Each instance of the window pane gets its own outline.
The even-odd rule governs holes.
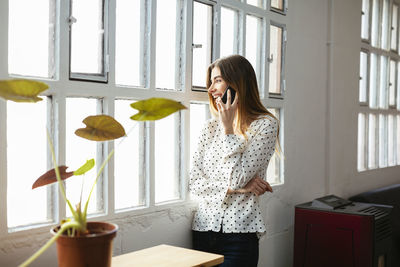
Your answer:
[[[196,2],[193,2],[193,53],[192,76],[192,82],[193,86],[205,87],[205,74],[208,66],[211,62],[212,40],[212,6]]]
[[[389,87],[389,105],[391,106],[395,106],[396,104],[395,96],[396,80],[396,62],[393,60],[391,60],[390,63],[390,68]]]
[[[143,171],[140,169],[144,167],[143,157],[143,153],[141,153],[140,136],[140,130],[143,126],[142,122],[135,122],[130,119],[129,115],[134,113],[130,105],[133,101],[125,100],[115,100],[115,119],[123,125],[127,133],[127,137],[123,140],[115,142],[114,169],[114,183],[115,209],[120,209],[138,206],[145,204],[144,191],[144,183],[145,179]],[[121,145],[118,144],[122,141]]]
[[[14,0],[9,2],[9,21],[8,44],[8,70],[10,74],[14,74],[38,77],[53,78],[55,73],[54,57],[55,35],[55,0],[38,0],[34,1],[28,0]]]
[[[391,49],[393,50],[397,50],[398,48],[397,46],[398,42],[397,38],[398,28],[398,6],[395,4],[393,4],[392,14],[392,18],[391,37]]]
[[[140,12],[141,8],[141,1],[119,0],[116,3],[116,25],[115,70],[115,83],[121,85],[140,86],[144,86],[144,81],[141,80],[142,67],[140,59],[143,46],[141,43],[141,16]]]
[[[369,6],[370,0],[363,0],[362,3],[362,9],[361,28],[361,38],[364,39],[368,40],[369,38]]]
[[[272,25],[270,27],[270,55],[269,60],[270,58],[269,71],[269,93],[280,94],[282,93],[281,86],[281,73],[282,65],[281,67],[282,59],[282,38],[283,32],[282,28]]]
[[[32,190],[32,185],[36,179],[48,170],[47,165],[47,148],[46,125],[47,118],[46,109],[46,101],[42,101],[35,104],[29,103],[16,103],[11,101],[7,101],[7,211],[8,227],[12,227],[47,221],[51,220],[51,214],[47,214],[47,187],[45,186]]]
[[[82,184],[83,186],[82,198],[83,206],[86,201],[97,174],[96,168],[103,162],[99,162],[96,151],[97,151],[97,142],[87,140],[75,135],[75,131],[79,128],[84,128],[85,126],[82,122],[87,116],[96,115],[96,99],[80,98],[66,98],[66,166],[69,166],[68,171],[75,171],[88,160],[95,159],[96,163],[96,166],[88,172],[81,176],[73,177],[66,181],[66,190],[67,196],[74,208],[80,199]],[[88,209],[88,213],[93,213],[99,210],[96,208],[102,204],[97,205],[98,198],[96,190],[94,188]],[[71,217],[71,213],[67,205],[67,215]],[[99,181],[96,186],[97,188],[101,182]]]
[[[259,7],[263,8],[263,0],[247,0],[247,4],[253,5]]]
[[[246,57],[252,65],[256,73],[257,78],[259,85],[260,71],[260,60],[261,50],[260,52],[261,44],[261,30],[262,20],[254,16],[248,15],[246,17]]]
[[[377,152],[376,149],[377,140],[376,131],[377,123],[376,119],[376,115],[372,114],[369,114],[368,131],[368,168],[371,169],[376,168],[377,164],[376,163],[377,158],[376,157]]]
[[[358,117],[358,158],[358,171],[362,171],[366,169],[366,161],[365,163],[366,155],[366,149],[365,151],[366,145],[366,118],[365,114],[359,112]]]
[[[103,48],[104,29],[103,18],[103,1],[95,0],[74,0],[72,3],[72,16],[77,20],[72,24],[71,31],[71,73],[103,74]]]
[[[379,1],[381,0],[372,0],[372,13],[371,32],[371,42],[374,47],[378,47],[379,43]]]
[[[360,52],[360,73],[359,92],[359,101],[362,103],[366,103],[367,101],[367,91],[368,71],[368,54],[364,52]]]
[[[390,6],[389,0],[383,0],[383,14],[381,17],[382,21],[381,26],[382,26],[381,31],[381,48],[388,50],[389,48],[388,38],[389,36],[389,30]]]
[[[283,11],[284,5],[284,0],[271,0],[271,7],[276,9],[281,10]]]
[[[155,202],[158,203],[171,200],[175,200],[180,198],[179,159],[180,159],[179,146],[179,135],[178,126],[179,114],[174,114],[155,122]]]
[[[157,3],[156,46],[156,87],[166,89],[175,89],[175,73],[176,29],[176,7],[177,9],[176,0],[158,0]]]
[[[386,115],[380,114],[379,117],[379,167],[386,167],[387,165],[387,119]]]
[[[281,182],[280,167],[281,162],[279,156],[275,153],[274,153],[269,162],[269,164],[267,170],[267,181],[271,184],[276,184]],[[278,109],[268,109],[279,121],[280,119],[280,110]]]
[[[222,7],[221,10],[221,23],[220,46],[220,56],[222,57],[230,55],[237,53],[237,44],[238,38],[237,39],[238,16],[238,12],[228,8]]]
[[[388,147],[388,164],[389,166],[393,166],[396,165],[395,160],[395,127],[395,116],[393,115],[388,115],[388,143],[387,141]]]
[[[191,103],[190,106],[190,160],[190,170],[192,167],[192,161],[193,155],[197,147],[199,140],[200,133],[204,124],[206,120],[210,118],[209,106],[208,104],[196,103]]]
[[[378,57],[375,53],[370,53],[370,70],[369,97],[369,105],[372,109],[377,107],[377,97],[378,85],[377,81],[378,69]]]
[[[379,107],[385,109],[389,108],[388,107],[388,74],[388,58],[384,56],[381,56],[380,61],[380,81],[379,100]]]

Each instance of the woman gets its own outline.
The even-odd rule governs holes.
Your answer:
[[[272,188],[266,181],[266,172],[269,161],[273,154],[279,132],[277,119],[263,106],[260,100],[255,72],[247,59],[238,55],[233,55],[216,61],[209,66],[207,73],[207,85],[209,97],[210,109],[214,117],[206,122],[202,130],[196,151],[193,158],[193,167],[190,172],[190,192],[199,199],[199,207],[193,219],[193,245],[195,249],[224,255],[224,263],[220,266],[257,266],[258,258],[258,237],[266,231],[258,203],[259,197],[267,191],[272,192]],[[225,105],[220,99],[229,85],[237,93],[232,103],[230,91]]]

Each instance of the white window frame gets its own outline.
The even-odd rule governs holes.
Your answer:
[[[156,0],[142,0],[141,10],[145,21],[141,30],[145,39],[143,47],[147,54],[143,58],[142,72],[144,83],[140,87],[115,84],[115,32],[115,11],[116,1],[104,0],[105,25],[104,44],[104,65],[105,75],[97,78],[92,75],[70,73],[70,26],[68,21],[61,18],[69,16],[71,10],[70,1],[53,0],[60,7],[57,13],[56,64],[55,80],[39,79],[49,84],[51,88],[41,96],[50,98],[48,121],[51,125],[51,133],[59,166],[66,163],[66,136],[65,132],[66,112],[66,98],[71,97],[99,98],[99,112],[114,116],[115,100],[126,99],[134,101],[152,97],[167,97],[180,102],[188,107],[194,102],[208,102],[207,92],[193,90],[191,82],[192,58],[192,20],[188,19],[193,11],[193,0],[183,1],[177,0],[182,27],[176,32],[179,39],[177,46],[176,77],[177,90],[161,90],[155,86],[156,12]],[[180,183],[180,199],[161,203],[155,203],[154,176],[154,122],[145,122],[140,131],[140,140],[143,144],[143,153],[140,157],[143,164],[143,180],[141,184],[146,205],[116,210],[114,203],[114,163],[112,158],[104,171],[102,180],[98,184],[99,201],[104,204],[100,213],[89,215],[99,220],[120,218],[147,214],[176,207],[184,207],[188,202],[187,178],[190,159],[190,128],[190,109],[179,113],[181,122],[176,125],[180,137],[175,141],[179,144],[176,158]],[[288,16],[277,16],[275,11],[257,7],[239,1],[221,0],[196,0],[213,6],[213,39],[212,60],[219,58],[220,40],[218,36],[220,32],[220,12],[222,6],[238,11],[238,54],[244,54],[246,30],[245,17],[248,13],[262,19],[262,33],[260,37],[261,54],[260,61],[260,85],[261,101],[266,107],[280,109],[280,142],[283,155],[284,147],[284,114],[286,102],[283,94],[281,98],[270,97],[268,93],[268,63],[267,58],[269,47],[267,26],[274,17],[274,23],[285,26],[288,22]],[[7,227],[7,216],[0,217],[0,236],[13,236],[26,229],[38,228],[38,233],[50,225],[57,224],[61,218],[65,218],[66,210],[65,202],[58,194],[58,185],[52,185],[48,190],[51,199],[48,203],[48,209],[53,217],[52,222],[18,227],[12,229]],[[6,149],[6,107],[5,102],[0,101],[0,178],[0,211],[7,215],[6,195],[7,181]],[[114,147],[114,142],[99,144],[100,149],[96,156],[97,162],[108,154]],[[284,183],[284,160],[280,160],[280,177],[278,185]],[[282,63],[282,79],[284,76],[284,57]],[[52,164],[48,156],[49,168]]]

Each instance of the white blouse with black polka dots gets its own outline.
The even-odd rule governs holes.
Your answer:
[[[278,127],[277,120],[269,116],[264,116],[252,122],[246,132],[247,140],[241,135],[231,134],[225,135],[222,124],[216,119],[211,119],[206,122],[200,135],[198,145],[193,157],[193,162],[190,177],[189,187],[191,194],[195,196],[199,203],[198,209],[194,217],[192,229],[199,231],[213,231],[218,232],[222,229],[223,233],[257,233],[262,235],[266,230],[258,202],[259,197],[252,193],[244,193],[226,194],[229,187],[233,189],[241,189],[257,174],[265,181],[267,167],[270,159],[274,152]]]

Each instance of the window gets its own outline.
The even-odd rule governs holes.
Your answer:
[[[257,79],[259,84],[261,84],[260,77],[261,67],[260,61],[261,57],[262,23],[262,19],[247,14],[246,19],[246,50],[245,55],[246,57],[252,65],[256,73]]]
[[[362,7],[361,26],[361,38],[365,40],[369,40],[370,38],[370,0],[362,0]]]
[[[47,157],[47,142],[46,131],[47,123],[46,119],[47,113],[47,106],[45,100],[35,104],[27,103],[26,104],[10,102],[7,103],[7,205],[7,223],[9,228],[31,224],[48,222],[53,220],[53,215],[49,205],[47,205],[48,197],[47,193],[53,190],[48,187],[43,187],[32,190],[32,185],[34,181],[46,171],[48,166]],[[21,201],[22,195],[24,199],[30,201]]]
[[[280,119],[281,129],[280,143],[283,151],[283,125],[285,96],[284,62],[286,41],[286,1],[257,0],[253,1],[165,0],[117,1],[73,0],[67,6],[55,0],[40,0],[36,1],[17,0],[9,2],[9,74],[21,77],[31,77],[46,82],[51,79],[51,89],[42,95],[45,100],[36,104],[19,104],[8,102],[5,107],[1,104],[0,120],[6,128],[0,140],[8,148],[0,153],[0,157],[5,158],[8,164],[0,162],[0,169],[8,169],[0,179],[7,179],[7,195],[0,198],[3,203],[7,202],[7,228],[0,231],[18,231],[51,223],[58,223],[59,219],[72,215],[59,195],[57,185],[31,190],[32,182],[47,170],[53,168],[46,138],[46,126],[54,143],[58,164],[69,166],[68,171],[74,171],[90,159],[95,158],[96,166],[86,174],[69,179],[65,182],[67,195],[73,206],[79,202],[83,183],[82,198],[85,202],[99,167],[110,151],[115,150],[114,157],[109,161],[94,190],[88,211],[91,217],[103,217],[117,219],[171,209],[186,202],[187,192],[187,174],[199,130],[210,115],[205,85],[206,67],[219,57],[235,54],[245,55],[255,68],[262,102]],[[88,115],[107,114],[116,118],[125,128],[127,137],[111,142],[93,142],[77,137],[74,130],[86,127],[82,122]],[[131,102],[151,97],[166,97],[180,102],[190,109],[154,122],[136,123],[128,118],[137,112],[130,107]],[[284,161],[276,155],[271,160],[267,175],[273,185],[284,183]],[[67,15],[69,27],[59,27],[60,14]],[[21,204],[19,198],[21,191],[27,200]],[[19,154],[21,147],[30,147],[23,155]]]
[[[43,0],[34,1],[26,0],[14,0],[9,2],[8,54],[8,70],[9,74],[54,79],[56,74],[55,55],[55,39],[56,31],[55,16],[56,10],[55,1]]]
[[[220,52],[220,56],[222,57],[238,53],[238,42],[239,38],[238,31],[238,21],[239,17],[238,12],[232,9],[223,7],[221,9],[221,17]]]
[[[272,11],[274,11],[285,14],[286,12],[287,0],[270,0],[270,6]]]
[[[115,57],[115,81],[117,85],[138,86],[144,86],[145,84],[143,72],[143,65],[141,51],[145,51],[144,38],[142,31],[143,25],[141,25],[141,16],[140,12],[141,8],[141,1],[119,0],[116,3],[116,24]]]
[[[105,14],[108,1],[86,0],[75,0],[71,2],[71,14],[69,19],[70,23],[70,78],[75,79],[94,80],[106,82],[107,81],[108,55],[106,38],[107,34],[107,23]]]
[[[361,39],[367,42],[367,29],[368,21],[365,17],[369,8],[371,11],[371,43],[361,41],[360,64],[359,98],[358,127],[358,167],[358,171],[364,171],[372,169],[389,167],[399,165],[397,156],[399,152],[398,139],[397,118],[400,110],[398,94],[400,86],[398,81],[400,74],[398,66],[400,61],[398,50],[398,4],[388,0],[363,0],[362,11],[362,16]]]
[[[205,87],[205,71],[211,62],[212,40],[212,28],[213,10],[212,6],[204,4],[194,1],[193,12],[193,52],[192,75],[192,85],[195,87]]]
[[[271,24],[270,29],[270,45],[269,68],[269,92],[270,96],[282,96],[283,90],[283,54],[284,44],[286,41],[284,35],[284,27],[278,26]]]
[[[369,63],[368,56],[368,52],[361,51],[360,54],[360,73],[359,92],[359,102],[365,104],[363,103],[367,103],[368,99],[367,97],[368,95],[368,69]]]

